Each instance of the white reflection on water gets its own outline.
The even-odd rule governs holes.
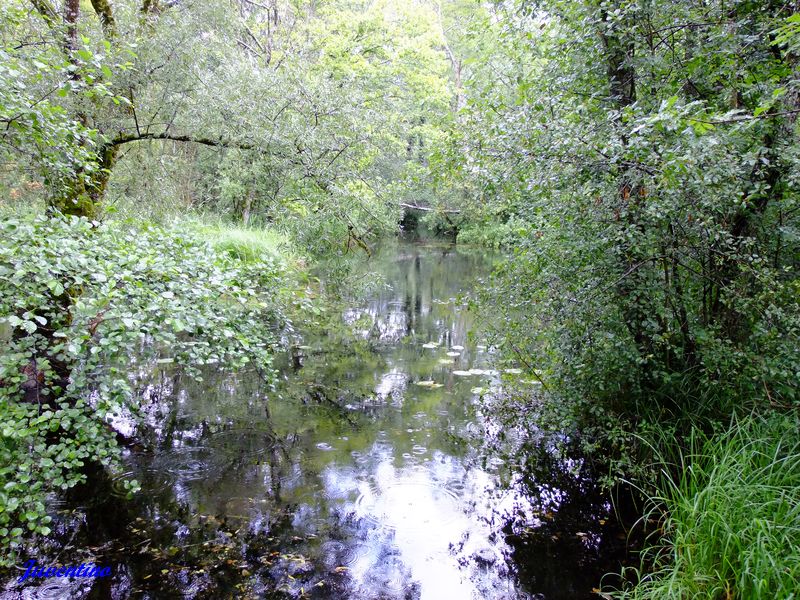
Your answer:
[[[405,389],[408,378],[408,374],[401,372],[397,367],[388,372],[383,374],[379,382],[375,388],[375,393],[379,399],[385,399],[391,395],[400,397]]]
[[[419,464],[395,466],[394,450],[384,444],[373,446],[373,467],[368,474],[330,464],[323,474],[326,497],[335,498],[357,497],[348,503],[344,512],[350,516],[359,533],[350,540],[348,571],[353,587],[351,593],[353,598],[411,597],[431,600],[518,597],[504,567],[502,553],[507,548],[492,538],[488,522],[494,510],[487,502],[477,504],[475,498],[487,498],[493,487],[493,477],[480,469],[467,470],[461,461],[437,451],[432,459]]]

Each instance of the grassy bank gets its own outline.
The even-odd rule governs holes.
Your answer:
[[[691,441],[689,450],[679,454],[676,461],[665,461],[662,467],[661,494],[651,498],[652,509],[646,517],[661,520],[662,537],[643,555],[646,566],[627,575],[639,584],[615,597],[642,600],[703,598],[776,599],[796,598],[800,586],[800,442],[797,438],[799,422],[796,415],[774,415],[769,418],[752,417],[735,421],[728,429],[710,437],[696,434]]]
[[[256,262],[262,260],[276,260],[284,264],[298,259],[290,238],[285,234],[276,230],[257,227],[248,227],[237,225],[211,216],[199,218],[186,219],[177,221],[177,226],[206,241],[219,251],[225,253],[238,260],[246,262]]]

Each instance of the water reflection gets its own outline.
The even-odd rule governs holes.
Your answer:
[[[132,504],[121,501],[123,476],[111,479],[109,500],[100,499],[85,513],[84,545],[93,545],[117,565],[113,582],[93,597],[229,597],[262,597],[488,599],[537,597],[536,571],[521,584],[512,556],[521,553],[516,532],[508,536],[501,531],[516,515],[533,511],[527,501],[497,477],[504,461],[482,455],[476,442],[490,423],[480,414],[479,395],[500,387],[503,375],[492,367],[490,349],[470,338],[474,317],[465,307],[465,301],[489,270],[491,260],[485,254],[406,244],[389,249],[365,267],[382,273],[388,284],[344,312],[342,319],[357,331],[363,343],[342,347],[330,331],[305,337],[301,360],[288,361],[278,389],[266,389],[259,377],[208,371],[199,383],[172,372],[144,390],[142,400],[151,438],[127,457],[129,471],[144,488]],[[548,598],[581,597],[574,587],[548,582]],[[68,516],[59,515],[55,527],[66,537],[73,534]],[[8,598],[23,592],[10,585]],[[113,518],[117,527],[102,525]],[[71,597],[88,597],[70,590]]]

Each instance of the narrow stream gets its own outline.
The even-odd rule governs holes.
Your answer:
[[[380,273],[385,282],[342,314],[343,324],[357,331],[362,341],[343,347],[335,330],[307,336],[282,368],[279,388],[271,391],[255,373],[236,376],[210,370],[199,383],[165,367],[141,397],[152,432],[148,445],[127,452],[128,472],[108,481],[109,494],[77,493],[67,503],[54,503],[56,519],[51,545],[37,558],[40,564],[110,564],[113,577],[98,581],[53,579],[21,585],[10,579],[2,598],[233,598],[480,599],[589,597],[600,572],[593,558],[602,551],[602,536],[587,528],[605,525],[601,514],[582,514],[585,532],[562,534],[573,539],[566,552],[556,539],[563,533],[554,526],[532,546],[511,525],[523,513],[529,522],[545,522],[510,482],[503,460],[481,449],[492,419],[483,413],[481,397],[500,387],[506,378],[520,377],[514,368],[499,369],[466,302],[491,270],[492,256],[449,246],[402,243],[371,259],[366,269]],[[125,500],[124,477],[136,477],[143,487],[132,500]],[[552,504],[564,503],[564,496],[550,490]]]

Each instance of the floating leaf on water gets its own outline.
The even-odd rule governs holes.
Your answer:
[[[487,374],[487,371],[480,369],[476,369],[474,368],[469,370],[470,375],[483,375]]]
[[[424,348],[431,349],[437,348],[438,344],[433,342],[427,342],[429,343],[425,343],[421,346]]]
[[[452,375],[459,376],[470,376],[474,374],[470,371],[458,370],[454,370]]]
[[[460,352],[456,352],[453,351],[445,353],[450,357],[456,357],[460,356]]]
[[[451,346],[452,351],[453,350],[461,351],[464,350],[464,346],[458,345],[455,345]]]
[[[486,388],[480,387],[475,387],[471,389],[471,393],[474,394],[483,394],[486,390]]]
[[[159,364],[167,364],[172,363],[176,360],[173,358],[162,358],[155,361]]]
[[[507,374],[520,374],[522,373],[522,369],[518,368],[508,368],[503,371]]]
[[[425,387],[432,390],[441,387],[445,384],[441,383],[437,383],[434,381],[421,381],[416,384],[421,387]]]
[[[450,358],[443,358],[438,361],[441,364],[454,364],[454,360]]]

